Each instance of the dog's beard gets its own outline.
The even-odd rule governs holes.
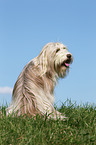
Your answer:
[[[69,70],[69,66],[71,62],[71,58],[70,60],[68,59],[67,59],[63,61],[58,63],[56,62],[54,62],[54,68],[56,72],[58,75],[58,77],[63,78],[68,74]]]
[[[67,68],[64,66],[60,66],[58,69],[60,70],[57,72],[59,77],[62,78],[63,78],[68,74],[69,70],[69,68]]]

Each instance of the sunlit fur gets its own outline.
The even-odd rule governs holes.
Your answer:
[[[53,105],[54,101],[54,97],[53,92],[54,94],[54,88],[59,77],[64,78],[64,77],[69,70],[69,67],[61,66],[62,62],[65,62],[63,61],[67,60],[67,54],[70,54],[65,46],[61,43],[47,43],[49,44],[45,45],[41,52],[37,57],[33,59],[26,65],[21,73],[18,78],[15,84],[13,91],[12,97],[12,101],[10,105],[7,109],[7,115],[13,113],[17,112],[17,114],[18,116],[22,114],[22,115],[26,114],[29,115],[34,116],[39,113],[40,114],[42,115],[46,113],[46,111],[49,115],[51,112],[50,117],[56,119],[56,117],[65,118],[59,112],[54,109]],[[72,54],[71,57],[70,63],[72,63],[73,59],[72,60]]]

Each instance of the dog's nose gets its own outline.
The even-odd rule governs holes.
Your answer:
[[[71,54],[67,54],[67,58],[70,59],[71,58]]]

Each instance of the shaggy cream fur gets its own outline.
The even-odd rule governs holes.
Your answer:
[[[37,57],[33,59],[26,65],[21,73],[18,78],[15,84],[13,91],[12,97],[12,101],[10,105],[7,109],[7,115],[12,113],[13,112],[17,112],[18,117],[21,113],[23,115],[25,114],[34,116],[39,113],[40,114],[42,115],[46,113],[50,114],[49,116],[55,119],[58,117],[62,118],[66,118],[59,113],[59,112],[54,109],[53,105],[54,101],[54,97],[53,92],[54,94],[54,88],[59,77],[64,78],[69,70],[69,64],[72,63],[73,60],[72,55],[62,43],[47,43],[49,44],[45,45],[41,52]]]

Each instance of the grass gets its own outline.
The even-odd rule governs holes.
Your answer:
[[[62,104],[61,108],[58,109],[60,112],[65,113],[68,118],[67,120],[63,121],[59,119],[58,120],[54,120],[50,119],[48,121],[47,115],[40,117],[38,114],[35,118],[31,118],[27,116],[23,117],[24,116],[16,117],[17,116],[14,117],[10,116],[6,117],[6,111],[5,112],[6,105],[5,107],[1,107],[1,110],[5,115],[1,116],[0,119],[0,145],[96,145],[96,106],[94,105],[90,105],[86,104],[84,105],[80,105],[72,104],[70,100],[66,100],[68,101],[63,104]]]

